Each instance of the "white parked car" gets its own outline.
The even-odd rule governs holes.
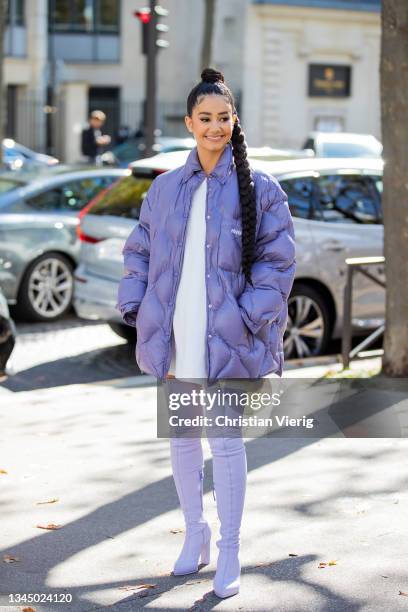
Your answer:
[[[338,158],[342,157],[363,158],[381,158],[383,148],[381,142],[376,139],[373,135],[341,132],[318,132],[317,131],[309,134],[302,148],[310,153],[314,153],[315,157],[333,157]]]

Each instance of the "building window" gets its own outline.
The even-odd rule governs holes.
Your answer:
[[[351,93],[350,89],[351,77],[351,67],[342,65],[309,64],[309,80],[308,95],[311,97],[330,97],[334,98],[345,97],[349,97]]]
[[[49,31],[60,32],[119,33],[119,28],[120,0],[49,0]]]
[[[25,4],[24,0],[9,0],[7,4],[7,24],[13,26],[23,26],[25,22],[24,15],[24,4]]]
[[[117,32],[119,24],[119,2],[110,0],[100,0],[96,3],[98,11],[96,16],[98,31],[105,32]]]

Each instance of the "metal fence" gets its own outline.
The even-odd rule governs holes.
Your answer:
[[[13,100],[8,100],[7,119],[6,124],[5,135],[18,141],[26,146],[44,152],[46,136],[46,114],[44,110],[44,104],[37,98],[31,96],[19,97]]]
[[[357,356],[363,356],[367,356],[367,352],[362,355],[362,351],[371,345],[384,334],[385,324],[381,325],[355,347],[351,350],[352,332],[352,314],[353,292],[353,278],[355,273],[360,273],[378,285],[385,289],[386,285],[382,280],[369,271],[369,267],[375,264],[383,264],[385,260],[384,256],[374,257],[348,258],[345,261],[347,268],[347,279],[344,291],[344,312],[342,338],[342,356],[343,368],[348,368],[351,359]],[[383,351],[373,351],[372,355],[380,353]]]

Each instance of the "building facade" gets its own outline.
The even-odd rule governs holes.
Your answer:
[[[253,0],[247,7],[243,83],[243,122],[246,128],[247,140],[255,146],[262,145],[297,148],[302,146],[308,132],[315,130],[335,130],[373,134],[380,138],[380,40],[381,34],[380,11],[381,0]]]
[[[217,0],[215,14],[211,64],[223,71],[234,93],[248,142],[253,146],[262,145],[299,147],[311,129],[337,129],[380,134],[379,62],[380,42],[380,0]],[[80,134],[90,111],[98,107],[108,114],[106,129],[113,137],[120,124],[136,130],[143,120],[143,106],[145,83],[145,58],[142,54],[142,29],[133,12],[147,2],[135,0],[9,0],[9,13],[4,44],[5,53],[4,76],[7,89],[7,135],[38,150],[46,150],[69,162],[80,160]],[[159,126],[165,135],[188,136],[184,123],[187,94],[199,79],[205,4],[204,0],[160,0],[160,4],[170,11],[165,23],[171,28],[165,36],[171,46],[158,52],[158,94]]]
[[[8,108],[6,132],[8,136],[39,150],[48,150],[69,163],[80,159],[80,133],[90,110],[97,108],[104,110],[108,116],[106,131],[113,136],[119,125],[127,125],[132,130],[136,130],[142,122],[145,84],[145,57],[142,53],[142,29],[133,12],[146,2],[131,0],[9,0],[10,9],[4,45],[5,51],[5,83],[7,87]],[[199,79],[204,17],[204,2],[200,0],[160,0],[160,4],[170,12],[166,22],[170,29],[166,36],[171,46],[158,52],[158,94],[159,126],[166,135],[188,136],[184,121],[187,94]],[[227,73],[231,87],[240,101],[243,45],[238,45],[244,26],[246,0],[224,0],[218,4],[214,21],[213,55],[222,58],[217,65]]]

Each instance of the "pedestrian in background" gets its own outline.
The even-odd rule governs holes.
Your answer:
[[[111,140],[110,136],[102,133],[102,128],[106,120],[106,114],[99,110],[93,110],[89,117],[89,125],[82,130],[81,145],[82,154],[88,157],[88,161],[93,164],[100,165],[100,156],[103,151],[104,147],[110,144]]]
[[[265,172],[252,169],[247,161],[247,145],[237,114],[233,97],[220,72],[207,68],[201,74],[201,81],[191,91],[187,100],[186,128],[193,134],[197,144],[190,153],[184,166],[161,174],[153,181],[142,204],[139,224],[132,230],[123,249],[125,273],[120,283],[117,306],[125,322],[137,328],[136,359],[142,371],[153,374],[166,385],[172,384],[171,376],[181,380],[205,380],[211,386],[216,380],[235,378],[259,378],[273,372],[281,377],[283,364],[283,336],[287,321],[287,299],[293,284],[295,269],[295,248],[293,224],[285,193],[275,178]],[[238,593],[240,586],[240,530],[245,498],[247,471],[246,451],[242,436],[208,436],[213,460],[213,477],[220,528],[219,552],[213,585],[215,593],[222,598]],[[170,437],[170,450],[173,475],[186,526],[184,545],[174,567],[175,576],[197,572],[199,560],[209,564],[211,531],[203,513],[203,457],[201,437]]]

